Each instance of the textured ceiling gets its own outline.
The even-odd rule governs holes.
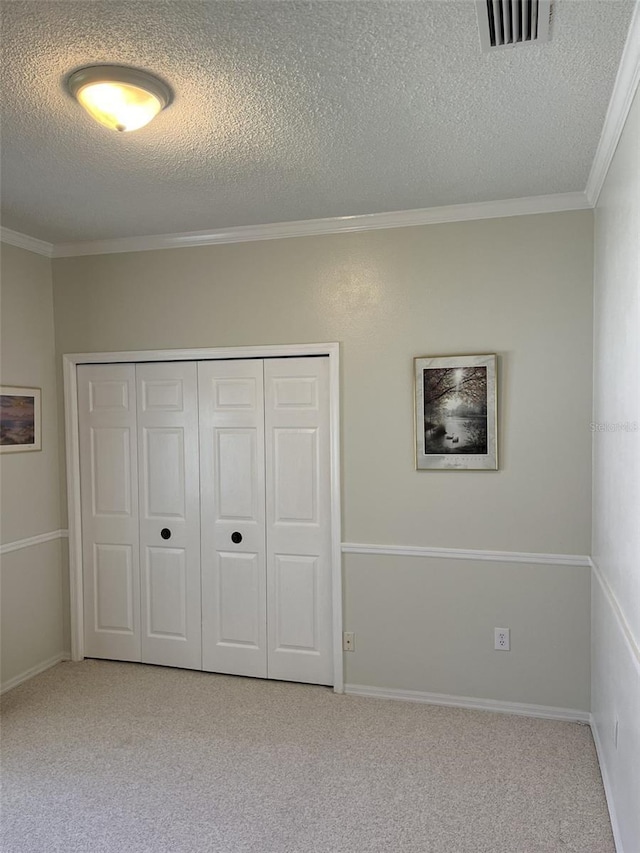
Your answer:
[[[216,2],[130,0],[126,2],[6,0],[2,3],[2,225],[53,242],[194,231],[253,224],[399,210],[583,190],[596,149],[632,12],[631,0],[556,0],[549,44],[481,54],[473,2],[413,0],[220,0]],[[73,68],[96,63],[131,64],[154,72],[168,81],[176,93],[173,104],[145,129],[121,136],[97,126],[65,92],[64,79]]]

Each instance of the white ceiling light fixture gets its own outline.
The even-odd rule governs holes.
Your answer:
[[[72,73],[67,81],[69,91],[95,120],[109,129],[121,132],[131,131],[144,127],[169,104],[172,98],[172,91],[165,83],[149,73],[130,67],[109,65],[83,67]]]

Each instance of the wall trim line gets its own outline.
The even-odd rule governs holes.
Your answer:
[[[636,3],[622,55],[600,138],[587,183],[585,193],[590,205],[595,208],[627,119],[640,79],[640,3]]]
[[[590,725],[603,784],[608,811],[613,834],[616,853],[625,853],[622,841],[621,834],[614,802],[613,789],[604,758],[604,753],[597,726],[594,715],[591,714]]]
[[[603,592],[605,599],[609,605],[614,614],[616,622],[625,640],[639,674],[640,674],[640,648],[627,621],[623,611],[612,589],[598,565],[595,559],[591,557],[590,562],[594,575],[598,582]]]
[[[345,684],[345,694],[373,698],[399,700],[427,704],[504,713],[547,719],[589,723],[591,714],[587,711],[540,705],[426,692],[352,684]]]
[[[53,257],[54,246],[50,243],[4,227],[0,227],[0,241],[50,258]]]
[[[69,532],[65,529],[58,530],[18,540],[0,545],[0,555],[9,553],[33,546],[60,539],[67,538]]]
[[[352,543],[342,543],[342,553],[436,558],[498,562],[508,562],[589,567],[591,563],[589,556],[583,555],[534,553],[522,552],[477,550],[414,546],[402,546]]]
[[[590,209],[590,204],[585,193],[578,191],[537,196],[368,214],[242,226],[192,232],[61,243],[53,246],[53,258],[68,257],[214,245],[243,242],[345,233],[516,216]]]
[[[0,689],[0,694],[3,694],[15,687],[19,685],[63,661],[71,659],[67,652],[62,652],[34,666],[3,683]]]

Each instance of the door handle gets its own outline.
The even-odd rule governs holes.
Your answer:
[[[167,540],[171,537],[172,534],[170,529],[164,527],[161,531],[160,535],[161,535],[162,539]]]
[[[238,544],[242,542],[242,537],[241,533],[236,531],[231,534],[231,539],[234,544]]]

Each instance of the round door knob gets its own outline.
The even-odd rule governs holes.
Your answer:
[[[168,540],[171,536],[172,535],[170,529],[166,528],[163,528],[160,534],[161,536],[164,540]]]
[[[238,544],[242,541],[242,537],[241,533],[236,531],[231,534],[231,539],[234,544]]]

